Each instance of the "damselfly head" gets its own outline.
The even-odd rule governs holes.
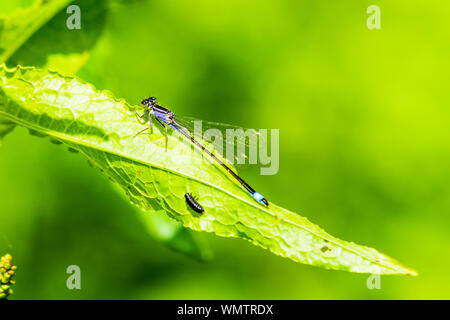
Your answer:
[[[145,99],[141,101],[141,104],[145,106],[146,105],[150,105],[156,103],[156,99],[155,97],[152,97]]]

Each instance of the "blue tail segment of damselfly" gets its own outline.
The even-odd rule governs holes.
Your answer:
[[[166,148],[167,150],[167,128],[169,127],[181,134],[203,152],[205,153],[220,165],[249,192],[254,199],[261,204],[268,206],[268,202],[261,194],[257,192],[241,178],[226,164],[199,142],[189,130],[177,121],[173,112],[157,104],[155,96],[142,100],[141,104],[146,107],[146,111],[142,115],[138,115],[141,120],[146,115],[148,115],[148,127],[139,132],[138,134],[146,130],[151,129],[152,125],[152,116],[165,128]]]

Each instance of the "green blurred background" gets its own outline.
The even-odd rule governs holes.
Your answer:
[[[374,247],[417,270],[419,277],[382,276],[380,290],[369,290],[366,285],[367,275],[323,270],[281,258],[239,239],[220,238],[210,234],[195,234],[199,241],[207,243],[214,255],[211,260],[201,261],[172,250],[149,234],[135,208],[128,204],[101,173],[89,167],[85,158],[18,128],[6,137],[0,151],[0,254],[11,253],[18,268],[13,299],[404,299],[449,298],[450,194],[449,105],[450,3],[443,1],[278,1],[210,1],[204,0],[114,2],[106,16],[101,37],[93,46],[88,62],[77,74],[85,80],[135,104],[150,93],[179,114],[248,127],[280,129],[280,169],[278,175],[262,176],[249,172],[243,175],[271,201],[307,217],[337,237]],[[82,290],[66,289],[66,267],[73,264],[80,265],[82,274]],[[368,30],[366,8],[373,3],[381,7],[381,30]],[[0,12],[8,14],[20,6],[27,7],[31,1],[1,1]]]

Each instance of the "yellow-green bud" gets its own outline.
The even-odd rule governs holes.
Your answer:
[[[5,299],[14,292],[10,287],[16,282],[12,278],[15,273],[16,267],[12,262],[12,257],[10,254],[6,254],[6,255],[0,258],[0,299]]]

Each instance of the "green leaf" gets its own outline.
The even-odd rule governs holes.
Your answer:
[[[71,75],[76,73],[85,63],[89,57],[89,53],[102,33],[104,28],[108,11],[108,1],[84,0],[55,2],[54,1],[55,11],[51,10],[53,17],[44,23],[38,29],[34,28],[34,33],[8,58],[6,64],[12,67],[19,65],[28,65],[60,72],[66,75]],[[66,22],[71,15],[65,11],[69,4],[75,4],[80,7],[81,25],[81,29],[67,29]],[[44,8],[41,6],[39,10],[49,10],[48,5]]]
[[[163,210],[162,210],[149,214],[146,212],[140,212],[139,216],[148,232],[153,238],[157,239],[175,251],[180,252],[198,260],[203,261],[211,259],[212,253],[210,249],[206,244],[199,241],[192,232],[184,227],[178,222],[168,217]]]
[[[51,0],[47,1],[44,0],[40,1],[36,1],[32,7],[20,10],[9,16],[0,18],[0,63],[4,63],[36,32],[63,8],[69,4],[72,0]]]
[[[190,257],[200,261],[204,261],[211,260],[212,256],[212,252],[207,242],[193,233],[193,231],[183,227],[181,223],[168,217],[163,210],[158,211],[151,214],[141,211],[136,208],[135,210],[145,229],[152,238],[158,240],[172,250],[182,253]],[[113,186],[118,195],[125,199],[128,199],[123,188],[116,184]]]
[[[0,63],[3,63],[9,59],[22,45],[65,5],[71,1],[68,0],[60,1],[36,1],[32,7],[20,10],[9,16],[5,17],[0,17]],[[0,119],[0,140],[14,128],[14,124],[4,119]]]
[[[271,203],[268,209],[255,202],[242,187],[227,175],[220,167],[202,159],[198,153],[191,153],[191,145],[171,135],[167,152],[164,147],[164,137],[156,127],[152,134],[133,135],[144,127],[136,119],[132,107],[123,100],[118,100],[109,91],[100,91],[79,79],[31,68],[6,69],[3,65],[0,69],[0,116],[35,131],[49,136],[84,154],[94,166],[100,169],[124,190],[132,203],[144,210],[154,212],[162,209],[171,217],[194,230],[212,232],[220,236],[243,238],[274,253],[298,262],[332,269],[363,273],[416,275],[415,271],[403,266],[391,258],[373,249],[335,238],[302,216]],[[186,191],[198,196],[205,211],[201,216],[194,215],[184,198]]]
[[[69,30],[66,26],[67,13],[65,8],[74,0],[52,0],[50,1],[36,1],[34,5],[28,8],[20,10],[9,16],[0,18],[0,64],[6,61],[9,66],[26,65],[50,69],[66,74],[74,74],[84,65],[88,58],[90,50],[100,36],[104,26],[107,10],[107,1],[84,0],[74,1],[83,11],[83,30]],[[0,140],[15,127],[12,123],[0,118]]]

